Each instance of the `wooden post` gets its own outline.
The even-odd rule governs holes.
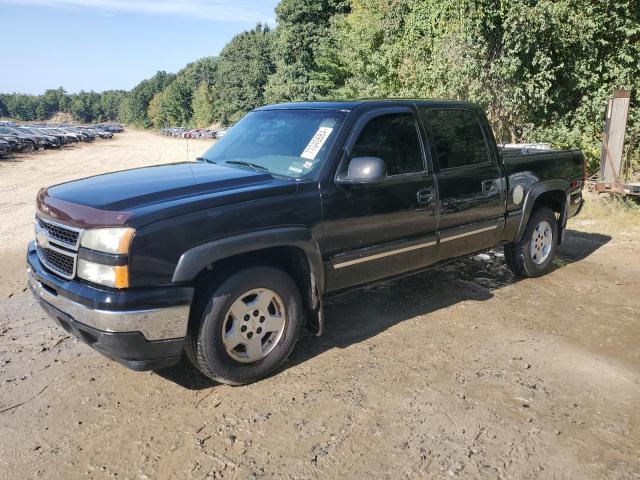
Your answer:
[[[615,90],[613,96],[609,99],[603,137],[603,146],[601,156],[599,176],[599,182],[611,184],[618,183],[621,167],[624,149],[626,128],[630,99],[630,91],[626,90]]]

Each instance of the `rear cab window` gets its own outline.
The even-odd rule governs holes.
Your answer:
[[[491,163],[491,159],[485,136],[478,118],[471,110],[459,109],[433,109],[421,108],[420,111],[430,138],[430,145],[433,158],[441,170],[479,165]]]

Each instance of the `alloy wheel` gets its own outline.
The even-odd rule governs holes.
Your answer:
[[[530,246],[530,251],[531,257],[534,263],[540,265],[546,261],[551,251],[553,239],[553,232],[550,224],[546,220],[539,223],[536,227],[533,233]]]
[[[259,361],[268,355],[276,346],[282,337],[287,319],[283,301],[278,294],[271,290],[262,288],[251,290],[239,296],[230,307],[226,315],[222,330],[223,344],[228,355],[235,360],[242,363],[251,363]]]

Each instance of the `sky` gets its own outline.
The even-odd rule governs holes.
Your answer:
[[[259,22],[275,25],[275,7],[279,0],[0,0],[0,38],[2,45],[0,56],[0,92],[39,94],[50,88],[64,87],[70,93],[86,90],[130,89],[159,70],[176,72],[190,62],[205,56],[217,55],[224,46],[234,35],[252,27]]]

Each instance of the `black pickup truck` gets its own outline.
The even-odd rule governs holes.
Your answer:
[[[157,369],[177,363],[184,353],[199,370],[213,379],[234,385],[252,382],[276,370],[291,352],[305,323],[321,334],[323,329],[322,301],[331,295],[372,282],[413,273],[483,250],[504,245],[506,263],[519,276],[536,277],[548,271],[570,217],[577,214],[583,203],[584,159],[580,151],[500,151],[483,111],[474,104],[450,101],[388,100],[321,103],[296,103],[267,106],[249,113],[196,162],[169,164],[107,174],[41,189],[36,198],[35,241],[28,245],[29,286],[43,307],[62,327],[102,353],[134,370]]]

